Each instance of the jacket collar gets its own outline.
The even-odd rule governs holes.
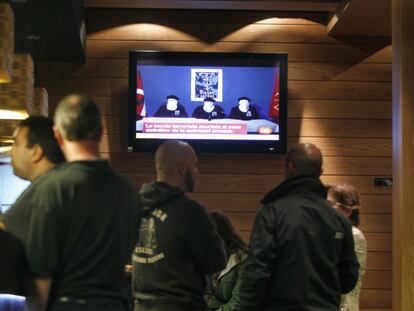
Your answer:
[[[240,257],[240,254],[232,253],[229,258],[226,266],[224,270],[221,271],[218,277],[218,280],[227,274],[243,261],[246,257],[246,254],[242,254]]]
[[[268,193],[261,201],[262,204],[266,204],[281,198],[298,194],[308,193],[312,192],[322,197],[326,198],[327,194],[326,187],[322,183],[319,178],[311,175],[300,175],[289,178],[284,181],[278,186]]]

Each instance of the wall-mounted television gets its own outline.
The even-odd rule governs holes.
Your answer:
[[[164,141],[170,139],[184,140],[191,144],[198,153],[250,153],[254,154],[285,153],[287,140],[287,54],[184,52],[131,51],[129,55],[129,126],[128,151],[153,151]]]

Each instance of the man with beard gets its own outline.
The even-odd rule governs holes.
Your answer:
[[[186,197],[185,193],[193,190],[194,180],[198,172],[198,161],[194,151],[187,143],[179,141],[169,141],[162,144],[156,152],[156,163],[157,181],[143,185],[139,193],[139,206],[144,211],[140,231],[140,237],[133,254],[133,293],[135,300],[135,311],[192,311],[205,310],[205,304],[203,296],[205,276],[222,270],[226,263],[226,258],[223,244],[216,232],[204,208],[196,202]]]

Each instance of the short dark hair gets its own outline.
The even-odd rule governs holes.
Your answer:
[[[45,156],[51,163],[58,164],[64,162],[65,160],[64,156],[53,133],[53,128],[54,124],[52,119],[42,116],[31,116],[26,119],[19,122],[17,126],[21,128],[26,127],[28,128],[27,137],[27,143],[26,147],[31,148],[35,145],[39,145],[42,149]]]
[[[101,115],[98,107],[92,99],[86,96],[74,94],[67,96],[60,101],[55,113],[55,121],[56,125],[62,133],[65,138],[70,141],[82,141],[87,140],[100,141],[102,133]]]
[[[175,95],[169,95],[165,98],[170,99],[174,99],[178,101],[179,99],[179,97]]]
[[[349,218],[354,227],[358,227],[360,223],[360,201],[358,193],[355,187],[345,184],[340,184],[342,185],[329,186],[328,191],[329,195],[333,198],[334,202],[331,203],[337,206],[342,209],[351,211]]]
[[[286,160],[286,165],[291,163],[295,171],[295,175],[310,175],[319,178],[322,172],[322,155],[319,149],[315,145],[311,144],[298,144],[291,148],[288,152]]]
[[[205,99],[204,97],[204,103],[205,101],[214,102],[212,103],[216,102],[214,98],[210,97],[206,97]]]
[[[250,104],[251,100],[249,97],[243,96],[238,98],[238,102],[242,100],[246,100],[249,101]]]

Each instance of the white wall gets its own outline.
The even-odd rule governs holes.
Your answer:
[[[17,177],[13,174],[13,170],[10,164],[10,157],[0,157],[0,213],[4,213],[15,201],[22,192],[30,183]]]

